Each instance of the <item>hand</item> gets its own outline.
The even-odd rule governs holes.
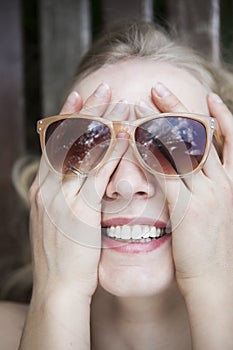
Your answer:
[[[74,175],[63,178],[51,170],[42,158],[39,172],[31,188],[30,196],[31,204],[30,227],[34,266],[34,285],[33,294],[38,298],[47,298],[48,295],[53,296],[64,292],[69,296],[85,296],[90,300],[96,288],[98,281],[98,265],[100,256],[101,240],[101,201],[110,177],[127,146],[127,140],[122,140],[117,148],[113,152],[107,165],[88,177],[85,181]],[[74,113],[93,114],[99,118],[104,114],[111,99],[111,89],[103,84],[83,103],[81,98],[75,91],[71,94],[63,108],[60,114]],[[121,119],[127,119],[130,110],[127,105],[121,113]],[[108,115],[108,119],[115,118],[115,114],[119,112],[116,106]]]
[[[213,144],[207,160],[202,170],[189,178],[182,179],[170,179],[165,181],[158,178],[166,195],[172,226],[172,246],[176,277],[178,284],[183,295],[194,293],[197,289],[202,287],[208,290],[222,288],[233,290],[233,237],[232,233],[233,223],[233,145],[232,137],[233,133],[233,116],[224,103],[211,93],[208,97],[208,104],[211,115],[216,118],[224,138],[223,161],[222,164]],[[161,112],[187,112],[187,108],[168,90],[164,97],[160,96],[152,88],[152,101]]]

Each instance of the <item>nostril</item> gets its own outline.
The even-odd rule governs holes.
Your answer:
[[[142,191],[138,191],[137,193],[139,196],[143,196],[147,195],[146,192]]]
[[[113,192],[111,196],[112,199],[117,199],[119,196],[120,195],[116,192]]]
[[[112,199],[118,199],[119,197],[126,198],[132,198],[134,192],[132,184],[127,180],[123,179],[119,179],[121,180],[115,181],[112,180],[108,186],[106,193],[107,197],[108,197]]]

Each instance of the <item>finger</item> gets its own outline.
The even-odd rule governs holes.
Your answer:
[[[178,156],[174,158],[174,154],[172,155],[170,160],[166,159],[162,153],[158,150],[158,153],[154,148],[153,153],[153,157],[152,157],[154,164],[157,163],[158,170],[160,168],[161,173],[165,173],[171,175],[178,175],[177,171],[185,167],[184,160]],[[149,105],[145,102],[141,100],[137,106],[135,106],[135,111],[137,118],[145,117],[147,115],[145,114],[150,115],[153,111]],[[182,180],[189,190],[192,191],[199,177],[203,178],[203,174],[200,173],[200,176],[197,174],[189,176],[185,176]],[[192,158],[188,159],[187,157],[186,162],[186,168],[190,168],[191,170],[193,167],[193,163],[192,165],[193,160]],[[185,154],[186,150],[186,145],[181,143],[180,146],[179,152],[181,152],[181,148],[183,147],[183,151]],[[171,161],[172,158],[176,159],[175,163],[172,166]],[[180,160],[181,162],[178,161]]]
[[[63,180],[62,181],[62,191],[67,201],[72,202],[79,193],[81,188],[83,185],[87,180],[87,176],[80,176],[77,171],[77,173],[71,173],[68,175],[64,176]]]
[[[60,114],[70,114],[81,111],[82,106],[82,99],[80,95],[79,95],[77,91],[72,91],[68,96],[60,112]]]
[[[187,187],[183,181],[179,178],[168,178],[156,175],[156,178],[165,196],[169,212],[169,219],[172,230],[173,233],[184,218],[189,208],[191,197],[192,199],[192,194]]]
[[[112,174],[126,151],[128,147],[128,139],[123,138],[119,138],[107,162],[98,170],[94,173],[88,176],[86,180],[85,180],[80,188],[79,183],[79,179],[74,179],[70,182],[64,183],[63,190],[64,196],[65,194],[66,203],[70,203],[70,205],[75,213],[79,213],[78,219],[84,224],[97,227],[97,224],[100,225],[101,211],[101,207],[104,195],[105,194],[107,185]],[[79,209],[82,208],[82,211]]]
[[[209,178],[215,180],[219,180],[219,179],[223,174],[223,167],[217,152],[213,144],[211,144],[211,146],[209,154],[207,159],[203,167],[202,172]]]
[[[114,121],[127,120],[129,116],[130,108],[129,110],[129,105],[127,100],[120,100],[108,114],[107,112],[104,116],[106,119]]]
[[[149,106],[149,104],[143,100],[140,100],[138,104],[134,106],[135,114],[137,119],[146,117],[152,114],[153,113],[159,113],[160,111],[154,106]]]
[[[123,137],[124,138],[118,138],[110,155],[102,167],[84,179],[78,175],[69,176],[64,178],[63,185],[63,191],[66,198],[70,202],[78,196],[82,196],[85,200],[85,202],[91,204],[90,206],[93,207],[100,204],[110,178],[115,169],[129,146],[128,139]]]
[[[178,98],[165,86],[161,83],[159,82],[152,88],[151,92],[152,100],[157,108],[162,112],[188,112],[188,110]],[[193,188],[193,179],[189,177],[184,178],[186,179],[180,180],[180,186],[174,185],[170,185],[174,183],[172,181],[169,186],[173,188],[174,186],[175,192],[179,186],[180,187],[182,192],[188,189],[191,191]]]
[[[124,134],[119,134],[121,135],[117,135],[118,139],[117,145],[115,145],[110,156],[107,161],[105,169],[105,175],[103,171],[102,176],[103,176],[101,181],[104,185],[103,177],[104,179],[108,173],[112,171],[113,172],[117,164],[121,158],[127,147],[127,143],[121,140],[125,138],[128,139],[128,136]],[[78,193],[84,182],[88,181],[87,188],[89,185],[89,181],[78,174],[75,174],[71,172],[68,176],[64,177],[63,183],[64,185],[64,190],[66,195],[70,194],[71,197]],[[110,120],[127,120],[129,115],[129,106],[127,101],[119,101],[115,106],[111,112],[105,117]],[[107,175],[107,179],[110,177]]]
[[[30,188],[29,193],[29,199],[31,207],[36,205],[37,209],[38,209],[40,204],[41,204],[41,195],[40,190],[41,186],[45,181],[49,173],[49,171],[48,167],[46,163],[43,159],[43,157],[42,155],[38,171],[34,180]],[[42,166],[44,166],[44,170],[42,172],[41,170]],[[43,164],[43,165],[40,164],[44,163]]]
[[[223,156],[223,164],[228,173],[232,175],[233,167],[233,136],[232,138],[233,132],[233,115],[227,107],[219,96],[213,93],[208,96],[208,102],[210,114],[217,119],[220,129],[224,139]]]
[[[166,87],[161,83],[159,81],[151,90],[151,95],[153,103],[158,107],[161,112],[188,112],[187,108],[183,105],[179,99]]]
[[[89,96],[83,105],[81,112],[81,113],[98,117],[102,116],[106,110],[111,99],[111,90],[109,86],[105,83],[101,83],[97,88],[90,97]]]
[[[53,183],[53,177],[50,173],[41,189],[44,209],[50,222],[55,226],[58,231],[68,238],[84,246],[101,247],[100,228],[100,206],[93,208],[96,210],[91,210],[89,203],[86,202],[82,196],[75,197],[72,198],[65,195],[62,183]],[[97,229],[99,229],[99,233],[97,234]]]
[[[51,169],[48,164],[48,163],[45,158],[44,154],[42,154],[37,171],[36,175],[32,183],[30,190],[30,191],[32,195],[34,190],[35,192],[39,186],[44,182],[48,174],[51,170]]]
[[[51,182],[55,184],[58,183],[60,183],[62,180],[62,174],[52,168],[45,157],[45,156],[46,155],[42,154],[39,167],[37,176],[38,178],[38,185],[39,187],[43,186],[44,182],[46,182],[49,175],[52,179]]]
[[[62,176],[59,174],[52,171],[49,171],[43,181],[39,179],[39,182],[38,193],[41,199],[41,203],[47,212],[48,212],[49,209],[53,200],[53,199],[60,190],[61,188],[62,180]]]
[[[129,135],[125,133],[123,133],[116,135],[117,140],[112,149],[110,155],[102,166],[97,172],[96,175],[92,176],[87,180],[83,186],[82,191],[87,198],[92,197],[92,200],[97,203],[101,203],[102,198],[105,192],[106,187],[112,174],[120,161],[127,150],[129,145]],[[111,120],[127,120],[129,116],[130,111],[128,102],[125,100],[118,102],[110,113],[105,117]],[[92,189],[94,185],[98,191],[96,191],[97,197],[93,196]]]
[[[46,181],[50,172],[51,172],[51,169],[48,164],[44,157],[43,153],[40,162],[40,164],[36,178],[32,186],[31,190],[30,199],[31,203],[33,202],[36,196],[41,198],[41,188]],[[68,96],[60,112],[60,114],[68,114],[72,113],[79,112],[82,106],[82,100],[80,95],[76,91],[72,91]],[[56,184],[55,178],[59,178],[59,183],[60,181],[60,176],[59,176],[53,172],[54,174],[53,181],[51,181],[51,184]],[[52,192],[49,189],[48,193]]]

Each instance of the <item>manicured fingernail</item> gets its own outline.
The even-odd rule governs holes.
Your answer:
[[[211,93],[210,96],[211,101],[214,103],[223,103],[222,98],[221,100],[220,96],[215,93]]]
[[[73,106],[75,105],[79,97],[79,95],[77,91],[72,91],[68,96],[68,97],[65,103],[66,105]]]
[[[119,112],[124,112],[128,107],[128,101],[126,100],[122,100],[120,101],[115,105],[114,110],[114,111]]]
[[[109,86],[105,83],[101,83],[95,91],[94,94],[96,97],[100,98],[104,97],[109,90]]]
[[[138,105],[136,106],[141,113],[149,113],[153,111],[153,110],[145,101],[141,100],[140,100]]]
[[[158,84],[157,82],[153,88],[158,97],[165,97],[170,95],[170,92],[162,83],[158,82]]]

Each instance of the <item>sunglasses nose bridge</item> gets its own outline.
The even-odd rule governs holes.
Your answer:
[[[125,121],[115,121],[114,120],[113,125],[114,132],[116,136],[120,134],[128,134],[126,135],[130,136],[132,127],[131,127],[129,123]]]

